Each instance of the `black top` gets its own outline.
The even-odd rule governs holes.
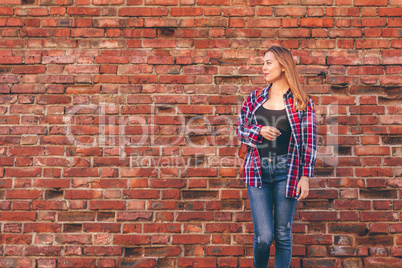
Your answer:
[[[285,109],[279,110],[270,110],[265,108],[261,105],[257,110],[255,116],[256,114],[257,123],[264,126],[272,126],[277,128],[282,134],[274,141],[270,141],[264,138],[262,144],[257,144],[257,148],[261,157],[271,157],[288,153],[288,148],[290,140],[291,134],[291,129],[287,114]]]

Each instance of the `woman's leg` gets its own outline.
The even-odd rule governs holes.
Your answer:
[[[292,227],[297,200],[292,198],[288,198],[285,196],[286,186],[286,178],[276,181],[274,192],[274,235],[276,252],[275,259],[275,268],[289,268],[291,260],[292,254]]]
[[[267,268],[270,252],[270,247],[273,237],[273,219],[272,215],[273,203],[273,198],[272,189],[268,187],[268,183],[263,183],[263,188],[259,188],[252,186],[247,185],[247,187],[250,204],[254,229],[253,249],[254,257],[254,268]]]

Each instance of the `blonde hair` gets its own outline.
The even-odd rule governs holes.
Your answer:
[[[294,97],[293,109],[296,109],[300,111],[306,110],[309,101],[309,97],[302,87],[299,80],[299,73],[298,71],[292,55],[290,51],[284,47],[277,45],[272,45],[265,51],[264,55],[269,52],[272,52],[276,57],[280,65],[285,71],[285,78],[290,87],[290,89]]]

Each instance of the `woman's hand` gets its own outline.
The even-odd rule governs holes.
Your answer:
[[[302,200],[308,196],[309,190],[309,177],[303,176],[302,176],[299,181],[297,187],[296,194],[299,195],[298,201],[301,200]]]
[[[277,128],[270,126],[263,126],[260,131],[260,134],[266,139],[270,141],[275,141],[278,136],[282,134],[280,132]]]

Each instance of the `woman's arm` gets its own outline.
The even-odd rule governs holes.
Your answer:
[[[301,159],[300,163],[302,171],[300,179],[297,186],[296,194],[299,195],[298,199],[299,201],[304,199],[308,196],[309,190],[309,179],[314,176],[314,169],[316,158],[317,145],[316,124],[316,117],[314,104],[311,99],[307,108],[306,117],[302,119],[302,132]]]
[[[317,129],[316,123],[317,124],[315,111],[315,107],[313,102],[310,98],[310,101],[307,107],[307,110],[305,118],[303,118],[301,128],[302,126],[302,132],[301,159],[300,163],[302,172],[302,176],[310,177],[314,177],[314,168],[316,159],[317,143],[317,132],[316,127]]]
[[[243,105],[239,114],[238,123],[236,131],[237,136],[240,141],[252,147],[256,147],[256,144],[262,142],[262,137],[260,134],[261,129],[263,126],[258,124],[254,124],[250,125],[253,105],[256,99],[255,94],[256,96],[257,89],[253,93],[248,96]]]

